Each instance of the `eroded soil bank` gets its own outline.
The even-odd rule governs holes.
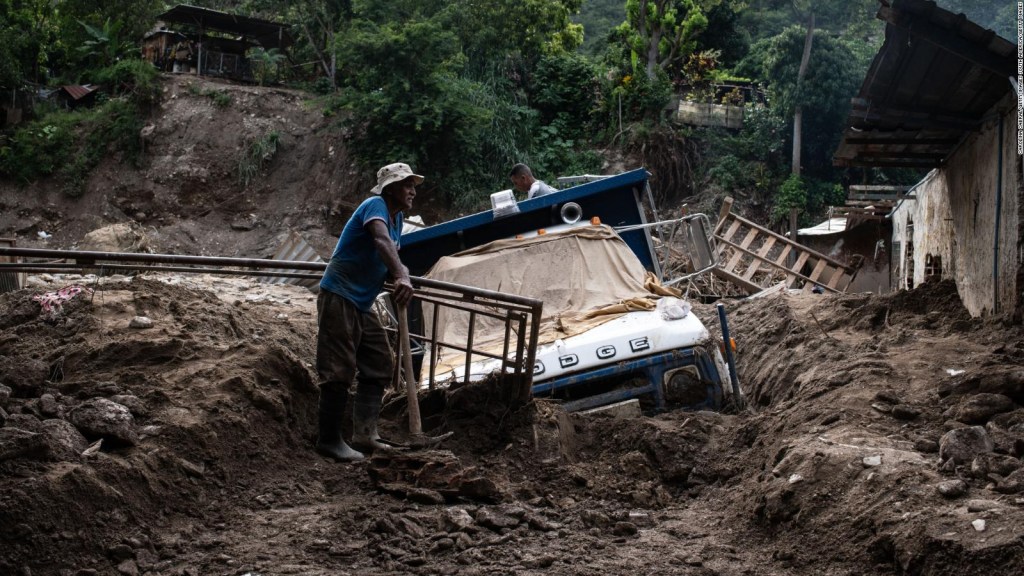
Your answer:
[[[154,277],[79,279],[88,290],[66,301],[61,312],[48,318],[32,296],[66,286],[67,279],[0,296],[0,574],[627,574],[1009,574],[1024,571],[1024,337],[1019,326],[969,318],[950,283],[931,284],[898,295],[789,296],[727,303],[739,349],[739,374],[752,406],[741,413],[670,412],[630,419],[565,414],[554,401],[538,400],[516,411],[503,404],[501,390],[481,386],[422,401],[429,422],[456,434],[438,450],[339,466],[312,452],[317,388],[312,366],[315,329],[315,298],[305,289],[215,278]],[[398,401],[385,414],[384,431],[400,437],[405,414]],[[716,324],[711,306],[694,310],[710,326]],[[153,327],[130,328],[135,316],[149,317]]]

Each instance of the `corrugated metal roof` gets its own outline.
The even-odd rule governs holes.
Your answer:
[[[295,231],[291,230],[271,259],[275,260],[290,261],[324,262],[317,252]],[[295,284],[306,287],[312,287],[318,284],[320,280],[309,279],[278,277],[260,277],[259,282],[274,284]],[[279,270],[283,272],[310,272],[303,270]]]
[[[871,65],[848,117],[847,128],[833,161],[840,166],[886,166],[932,168],[939,166],[956,148],[967,133],[977,129],[983,116],[1012,89],[1008,78],[1016,73],[1016,45],[968,20],[964,15],[950,13],[928,0],[882,0],[877,17],[887,22],[884,43]]]
[[[60,88],[71,96],[75,100],[79,100],[97,90],[97,87],[92,85],[65,85]]]
[[[246,36],[255,40],[262,46],[266,48],[274,47],[284,48],[295,42],[288,29],[288,25],[262,19],[233,14],[205,8],[181,4],[158,16],[157,20],[196,26],[206,30],[214,30]]]
[[[812,227],[799,229],[797,230],[797,234],[801,236],[814,236],[836,234],[846,231],[847,220],[844,216],[843,218],[832,218]]]

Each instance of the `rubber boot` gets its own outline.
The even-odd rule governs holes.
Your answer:
[[[317,452],[322,455],[338,461],[348,462],[362,460],[365,456],[360,452],[353,449],[342,439],[342,420],[347,398],[347,394],[341,392],[330,386],[321,386],[318,415],[318,439],[315,447]]]
[[[379,393],[375,386],[368,390],[357,390],[354,400],[353,409],[353,428],[352,445],[365,452],[387,451],[390,447],[380,442],[380,438],[377,428],[377,424],[382,404],[383,386],[379,387]]]

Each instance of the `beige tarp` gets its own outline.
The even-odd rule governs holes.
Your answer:
[[[581,333],[629,311],[653,308],[658,295],[678,295],[678,291],[661,287],[617,234],[608,226],[586,226],[529,238],[500,240],[443,258],[426,274],[427,278],[540,299],[544,305],[538,344],[551,342]],[[442,307],[439,318],[439,338],[444,342],[465,344],[468,327],[469,313]],[[478,317],[475,322],[474,347],[500,351],[500,344],[504,339],[504,324],[500,321]],[[425,314],[429,335],[432,309]],[[447,350],[447,355],[463,353]]]

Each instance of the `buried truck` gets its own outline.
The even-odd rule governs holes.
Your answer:
[[[687,277],[670,278],[666,257],[660,257],[652,230],[663,236],[667,230],[683,229],[694,266],[713,266],[705,216],[698,215],[658,222],[644,170],[640,169],[576,185],[553,194],[516,203],[509,192],[492,194],[494,209],[408,233],[402,237],[402,257],[412,274],[426,278],[542,300],[543,309],[532,377],[532,394],[563,399],[567,411],[592,408],[632,398],[642,398],[659,411],[669,403],[696,409],[719,409],[728,402],[742,403],[742,392],[724,360],[720,346],[673,286]],[[435,343],[456,342],[470,334],[474,347],[500,354],[508,336],[505,325],[452,307],[426,313],[413,311],[413,326],[436,335]],[[503,361],[475,355],[467,361],[463,352],[437,343],[429,355],[420,350],[421,373],[439,381],[478,381],[501,369]]]

